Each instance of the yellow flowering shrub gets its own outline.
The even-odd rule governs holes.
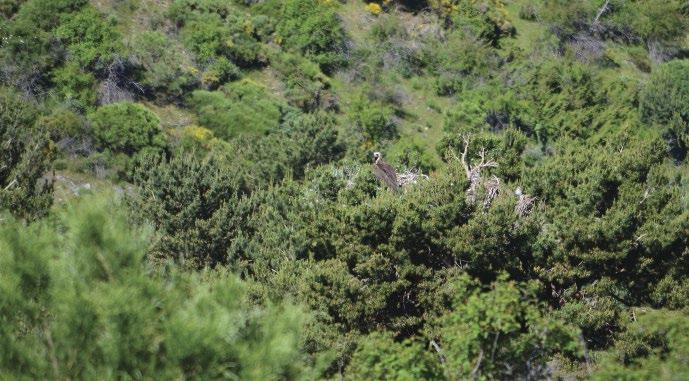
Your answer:
[[[191,125],[184,127],[183,135],[196,141],[201,143],[205,143],[209,141],[213,138],[213,132],[206,128],[195,125]]]
[[[370,3],[366,5],[366,10],[370,13],[374,15],[378,15],[382,12],[382,8],[380,4],[376,3]]]

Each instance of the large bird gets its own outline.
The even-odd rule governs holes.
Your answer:
[[[395,191],[399,190],[399,185],[397,181],[397,176],[394,168],[382,159],[382,154],[379,152],[374,152],[373,155],[374,161],[373,166],[373,170],[375,175],[378,179],[382,181],[391,189]]]

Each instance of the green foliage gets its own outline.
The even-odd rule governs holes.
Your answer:
[[[36,124],[39,129],[48,133],[50,137],[54,142],[58,142],[62,139],[67,138],[72,138],[80,136],[85,133],[85,121],[80,115],[66,108],[56,108],[48,115],[40,117],[36,122]]]
[[[543,280],[551,284],[557,304],[563,304],[563,316],[568,316],[584,328],[584,334],[593,338],[591,345],[605,346],[618,325],[617,316],[624,305],[636,305],[658,300],[657,308],[664,306],[669,299],[653,297],[656,286],[661,290],[679,282],[674,269],[686,267],[682,257],[686,240],[682,232],[688,222],[681,200],[681,175],[671,166],[662,164],[665,153],[664,145],[660,139],[633,139],[618,135],[616,142],[593,154],[588,148],[565,143],[553,160],[535,168],[525,178],[526,187],[539,196],[549,207],[544,216],[553,226],[543,232],[533,254],[537,261],[546,260],[538,269]],[[605,308],[592,310],[592,305],[605,305]]]
[[[285,96],[290,104],[305,111],[312,111],[317,109],[322,106],[322,95],[327,94],[325,90],[329,89],[329,80],[321,71],[318,65],[296,54],[284,53],[272,58],[273,67],[278,71],[287,88]]]
[[[121,38],[113,25],[105,21],[96,9],[88,6],[79,12],[62,18],[60,26],[55,31],[55,36],[66,45],[70,55],[70,59],[80,66],[97,70],[104,70],[123,49]]]
[[[132,225],[119,209],[121,205],[98,199],[89,199],[59,214],[56,223],[45,222],[27,228],[18,222],[5,223],[0,229],[0,315],[3,323],[0,327],[0,371],[9,378],[158,378],[212,379],[233,378],[250,380],[295,379],[306,376],[299,347],[303,321],[307,316],[291,304],[256,306],[249,300],[246,284],[224,270],[191,273],[172,268],[163,271],[152,268],[144,259],[151,237],[148,230]]]
[[[476,38],[483,40],[496,47],[500,43],[500,39],[513,34],[514,30],[511,24],[507,19],[504,10],[504,4],[499,0],[493,0],[487,3],[482,4],[478,4],[472,1],[462,0],[450,0],[455,4],[452,11],[449,15],[453,27]]]
[[[87,4],[86,0],[29,0],[23,3],[13,18],[2,27],[3,39],[0,45],[0,59],[3,70],[3,82],[17,85],[36,94],[49,87],[48,72],[59,63],[61,59],[59,50],[55,49],[53,29],[57,27],[65,14],[79,10]]]
[[[324,164],[337,160],[345,154],[345,147],[339,140],[334,118],[330,115],[323,113],[307,114],[291,113],[285,116],[285,121],[278,130],[274,131],[263,137],[245,136],[240,136],[225,144],[221,144],[211,149],[211,155],[218,158],[241,174],[244,181],[251,190],[278,183],[284,178],[289,177],[301,178],[308,167]]]
[[[19,9],[21,5],[25,0],[0,0],[0,15],[8,19],[12,17]]]
[[[241,222],[242,208],[240,197],[243,192],[243,185],[240,178],[221,166],[214,160],[199,162],[190,156],[180,156],[166,162],[158,158],[150,158],[142,163],[133,176],[135,182],[142,190],[139,197],[131,200],[136,217],[151,222],[162,236],[151,250],[153,257],[162,260],[174,259],[190,267],[200,267],[222,263],[229,263],[239,258],[227,258],[228,247]]]
[[[240,66],[246,67],[255,66],[262,61],[262,48],[259,42],[249,15],[245,15],[228,2],[209,0],[176,0],[172,5],[169,11],[170,17],[182,27],[182,39],[187,47],[193,51],[201,62],[205,64],[221,58],[225,58]]]
[[[492,284],[490,290],[482,292],[471,285],[467,279],[461,279],[455,284],[454,309],[439,319],[438,333],[444,353],[448,360],[447,372],[450,379],[463,379],[473,377],[486,379],[524,378],[528,377],[543,378],[549,376],[546,364],[554,353],[576,355],[578,347],[577,338],[577,329],[549,316],[541,311],[533,295],[526,289],[512,282],[506,282],[503,276],[499,281]]]
[[[497,162],[497,168],[492,172],[507,181],[513,181],[519,178],[523,170],[523,163],[521,158],[527,143],[527,139],[524,134],[513,128],[508,128],[498,133],[493,133],[465,127],[466,128],[455,128],[452,134],[448,134],[442,139],[437,148],[440,156],[448,160],[460,157],[464,147],[465,139],[469,140],[469,149],[467,153],[468,157],[477,157],[483,149],[486,157]]]
[[[439,360],[420,343],[408,340],[401,343],[396,342],[388,335],[376,333],[368,336],[361,340],[345,373],[348,380],[396,380],[401,381],[424,380],[440,380],[444,379]]]
[[[600,13],[597,22],[594,22],[602,5],[600,1],[589,1],[569,2],[562,0],[548,0],[544,2],[543,15],[546,20],[551,22],[557,34],[566,39],[580,32],[595,32],[603,38],[618,39],[628,43],[651,43],[674,44],[685,34],[689,25],[689,20],[686,10],[686,4],[679,0],[672,0],[656,3],[637,1],[625,1],[613,0],[605,11]]]
[[[285,105],[281,104],[279,100],[270,95],[265,87],[249,80],[244,80],[226,85],[222,90],[213,92],[198,90],[192,93],[189,103],[199,116],[199,124],[209,128],[219,137],[227,139],[240,134],[261,134],[276,129],[281,121]]]
[[[648,123],[656,124],[663,129],[665,135],[670,141],[671,148],[681,157],[685,157],[689,144],[689,107],[687,106],[689,98],[689,82],[687,74],[689,73],[689,60],[674,60],[658,67],[653,73],[640,95],[639,106],[642,120]]]
[[[165,147],[165,140],[160,128],[160,120],[153,112],[139,104],[128,102],[121,102],[100,107],[89,116],[93,133],[103,147],[114,152],[132,155],[144,149],[158,151]]]
[[[289,0],[284,2],[280,21],[277,26],[277,34],[283,39],[286,46],[300,52],[321,66],[325,72],[329,72],[344,64],[344,54],[346,50],[346,35],[341,22],[336,12],[335,3],[315,0]]]
[[[499,61],[497,56],[485,45],[458,32],[451,32],[445,41],[435,42],[431,52],[431,70],[437,75],[435,87],[438,95],[446,96],[461,92],[468,86],[468,80],[474,80],[488,77],[489,70],[498,66]]]
[[[174,0],[168,1],[0,0],[0,206],[31,222],[0,218],[0,374],[11,379],[169,378],[174,379],[649,379],[684,375],[686,309],[689,304],[689,181],[686,92],[686,54],[687,8],[684,1],[591,0],[575,1],[438,0],[382,2],[380,12],[362,2],[319,0]],[[396,193],[384,188],[371,167],[371,151],[382,151],[405,185]],[[127,199],[124,204],[91,200],[42,220],[55,197],[55,209],[86,192],[101,193],[110,188]],[[311,312],[307,315],[284,300],[294,300]],[[56,152],[60,160],[53,175],[49,162]],[[154,232],[141,233],[140,223],[152,225]]]
[[[75,61],[70,61],[64,66],[55,69],[52,73],[52,81],[55,87],[55,90],[59,96],[67,102],[73,103],[77,107],[83,109],[91,109],[97,104],[96,81],[94,75],[90,72],[84,71],[81,65]]]
[[[44,131],[33,127],[38,109],[10,89],[0,88],[0,209],[8,209],[15,215],[29,219],[35,219],[46,214],[52,203],[52,183],[43,177],[50,167],[54,153],[54,149]]]
[[[599,367],[592,378],[596,380],[616,379],[633,380],[667,380],[682,379],[688,376],[685,361],[687,353],[689,322],[686,312],[662,310],[649,310],[639,309],[633,311],[632,320],[627,323],[627,328],[616,340],[614,348],[609,352],[602,355]]]
[[[257,63],[260,51],[260,45],[242,29],[239,17],[232,21],[224,20],[214,14],[210,14],[196,20],[190,21],[183,29],[183,39],[186,45],[191,48],[202,62],[210,61],[217,57],[225,57],[242,66],[249,66]]]
[[[355,125],[363,134],[366,139],[370,141],[379,142],[386,139],[391,139],[397,137],[398,133],[394,118],[394,112],[392,108],[379,102],[373,101],[364,96],[360,96],[352,106]]]
[[[147,31],[136,35],[129,48],[133,62],[143,70],[143,77],[141,83],[146,89],[148,94],[160,100],[181,100],[187,92],[198,85],[197,71],[192,64],[190,57],[184,53],[182,48],[163,33],[156,31]]]

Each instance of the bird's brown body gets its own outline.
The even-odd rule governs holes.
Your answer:
[[[394,168],[382,159],[382,155],[378,152],[374,152],[374,156],[373,171],[375,175],[378,179],[382,181],[391,189],[395,191],[399,190],[399,185],[397,181],[397,176]]]

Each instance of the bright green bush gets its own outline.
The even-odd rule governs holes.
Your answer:
[[[687,345],[689,345],[689,318],[685,312],[678,311],[643,309],[635,309],[625,331],[618,335],[613,349],[602,355],[592,379],[597,380],[622,379],[627,380],[668,380],[683,379],[689,376],[685,361],[687,355]]]
[[[123,48],[121,37],[112,24],[107,22],[95,8],[87,6],[77,13],[64,16],[59,27],[55,31],[55,36],[65,44],[70,54],[70,59],[76,62],[80,66],[97,70],[105,70],[114,58],[122,52]]]
[[[65,108],[56,108],[48,115],[43,116],[38,119],[36,123],[37,127],[49,134],[50,138],[54,141],[57,142],[64,138],[71,138],[83,136],[86,131],[84,118],[80,115],[69,109]]]
[[[55,69],[52,73],[52,81],[56,92],[63,101],[73,104],[77,108],[84,110],[92,109],[97,103],[98,99],[95,76],[90,72],[84,71],[81,65],[74,61],[70,61],[65,65]]]
[[[473,377],[491,379],[520,378],[529,377],[548,378],[549,370],[546,364],[554,354],[578,355],[578,329],[552,318],[542,311],[533,295],[525,288],[513,282],[507,282],[503,279],[491,285],[491,289],[485,292],[472,290],[466,279],[455,284],[454,310],[440,318],[440,327],[437,333],[447,360],[446,370],[449,379],[461,379]]]
[[[12,379],[35,378],[68,379],[115,378],[161,378],[208,379],[232,378],[248,380],[292,379],[309,378],[300,349],[302,327],[307,317],[298,307],[287,303],[256,306],[247,293],[247,285],[225,270],[187,272],[170,267],[165,270],[154,269],[144,258],[152,237],[149,229],[133,226],[122,211],[122,205],[102,200],[89,198],[61,213],[51,222],[46,221],[29,227],[14,221],[5,222],[0,228],[0,316],[3,322],[0,326],[0,373]]]
[[[55,39],[54,30],[67,14],[78,11],[87,4],[87,0],[29,0],[24,2],[12,19],[2,26],[3,38],[0,48],[0,65],[3,69],[3,82],[14,84],[29,90],[35,94],[50,90],[50,71],[63,61],[63,54],[61,49],[55,49]]]
[[[425,380],[443,380],[444,376],[437,354],[426,348],[423,344],[409,340],[400,343],[393,340],[389,335],[375,333],[365,337],[359,341],[359,345],[350,362],[345,372],[347,380],[391,380],[402,381]]]
[[[686,10],[686,3],[679,0],[669,0],[656,3],[646,2],[640,2],[622,3],[609,15],[610,23],[615,27],[627,33],[632,33],[639,41],[647,43],[675,43],[685,35],[689,27],[689,15]]]
[[[222,18],[226,18],[233,10],[233,6],[231,1],[219,0],[174,0],[168,11],[169,17],[174,21],[181,24],[205,14],[216,14]]]
[[[274,55],[271,59],[271,63],[273,68],[278,71],[280,77],[287,87],[285,96],[290,104],[307,112],[315,110],[323,106],[323,95],[327,94],[327,91],[330,85],[329,80],[321,71],[318,65],[298,54],[283,53]]]
[[[371,100],[365,95],[361,93],[352,105],[352,112],[354,121],[357,127],[368,141],[378,142],[388,139],[392,139],[398,136],[397,125],[395,119],[393,108],[378,101]]]
[[[212,12],[201,12],[196,16],[189,19],[182,28],[182,38],[186,46],[194,52],[199,60],[203,63],[209,62],[219,57],[225,57],[240,66],[247,67],[257,65],[262,59],[262,48],[249,24],[245,23],[245,16],[232,11],[226,15]]]
[[[116,152],[132,155],[146,148],[158,150],[165,146],[165,140],[160,127],[160,120],[152,111],[139,104],[128,102],[121,102],[100,107],[93,113],[89,117],[93,134],[104,148]]]
[[[336,10],[336,3],[313,0],[289,0],[284,2],[281,15],[277,27],[277,34],[283,40],[286,47],[299,51],[318,64],[326,72],[330,72],[340,66],[344,65],[344,54],[347,50],[345,32]]]
[[[221,91],[210,92],[198,90],[192,93],[189,103],[199,116],[199,123],[210,129],[219,137],[227,139],[240,134],[260,134],[276,129],[280,123],[283,105],[271,96],[264,87],[250,81],[238,81],[227,86]]]

